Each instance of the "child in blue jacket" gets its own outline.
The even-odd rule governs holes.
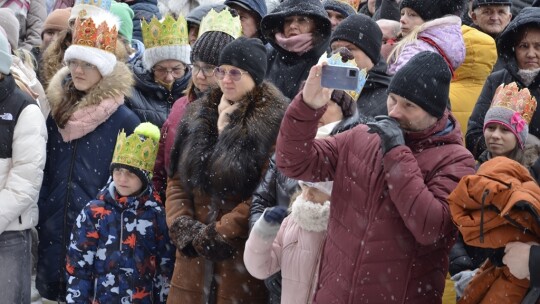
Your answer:
[[[75,222],[67,255],[67,303],[166,303],[170,278],[174,265],[175,247],[170,243],[165,218],[164,207],[159,197],[152,187],[150,182],[159,142],[159,128],[149,123],[143,123],[136,128],[133,134],[128,137],[121,131],[118,137],[110,168],[112,177],[107,184],[99,193],[97,199],[89,202],[80,213]]]

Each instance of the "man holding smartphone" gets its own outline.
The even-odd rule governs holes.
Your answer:
[[[344,47],[348,49],[352,54],[359,69],[361,70],[365,68],[367,71],[367,80],[357,101],[357,107],[360,114],[370,117],[387,114],[386,103],[387,95],[386,91],[391,79],[386,73],[386,64],[380,53],[383,35],[378,25],[370,18],[362,14],[349,16],[340,23],[332,34],[330,45],[333,53]],[[334,100],[336,96],[332,96]]]
[[[450,216],[447,197],[463,176],[474,173],[474,158],[464,147],[461,132],[455,118],[446,108],[451,77],[447,64],[440,55],[432,52],[422,52],[413,57],[405,66],[396,73],[389,86],[387,104],[389,116],[377,116],[374,121],[329,138],[315,139],[318,119],[325,111],[333,89],[322,88],[320,84],[322,65],[312,67],[304,88],[290,104],[281,125],[276,148],[276,160],[279,170],[289,177],[309,181],[334,181],[331,209],[326,241],[322,253],[320,271],[314,303],[350,303],[358,300],[377,303],[382,302],[441,303],[448,266],[448,252],[454,241],[456,230]]]

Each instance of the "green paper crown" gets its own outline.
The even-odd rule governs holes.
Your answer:
[[[189,45],[188,34],[188,29],[187,22],[183,16],[179,16],[177,20],[168,14],[162,22],[161,22],[154,16],[148,24],[145,19],[141,21],[143,42],[146,48],[146,49],[163,46],[176,45]]]
[[[231,36],[235,39],[241,36],[242,32],[241,24],[239,16],[233,17],[228,9],[223,9],[219,14],[212,8],[206,16],[202,18],[198,34],[198,37],[201,37],[203,33],[210,31],[220,31],[225,33]]]
[[[158,127],[150,123],[146,122],[139,125],[130,136],[126,136],[126,133],[122,130],[118,135],[114,153],[112,159],[112,163],[122,164],[137,168],[152,173],[157,155],[159,143],[160,132]]]

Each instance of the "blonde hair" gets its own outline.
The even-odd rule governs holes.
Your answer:
[[[399,57],[406,45],[411,44],[417,41],[418,39],[418,34],[425,29],[425,23],[422,24],[416,27],[407,35],[402,38],[396,45],[393,49],[389,56],[386,63],[390,64],[396,61]]]

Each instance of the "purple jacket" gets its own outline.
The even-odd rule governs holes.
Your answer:
[[[463,176],[474,173],[474,158],[463,146],[461,132],[454,117],[447,111],[435,125],[422,132],[406,134],[405,138],[406,144],[394,148],[384,155],[380,148],[380,137],[376,134],[369,134],[367,126],[361,125],[330,138],[314,140],[318,120],[325,110],[314,110],[305,104],[300,93],[289,107],[283,120],[277,142],[276,157],[278,168],[286,175],[297,179],[310,181],[333,180],[332,203],[327,235],[321,258],[320,274],[314,303],[356,303],[360,300],[365,303],[441,303],[448,266],[448,252],[453,243],[456,230],[450,215],[447,197]]]
[[[415,55],[423,51],[428,51],[440,53],[436,47],[419,38],[426,38],[434,43],[444,52],[446,57],[452,65],[452,69],[455,70],[464,62],[466,51],[461,28],[461,19],[456,16],[447,16],[429,21],[423,24],[424,29],[419,32],[416,40],[406,44],[395,60],[389,64],[387,73],[392,76],[411,59]]]

